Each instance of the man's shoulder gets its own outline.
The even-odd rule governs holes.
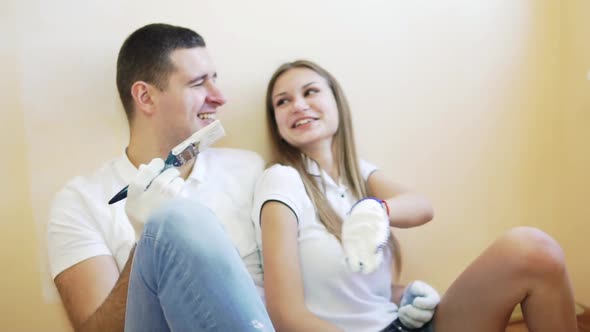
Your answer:
[[[80,197],[92,197],[101,196],[110,191],[113,185],[120,185],[121,180],[116,171],[116,163],[119,162],[120,158],[115,158],[106,162],[89,174],[81,175],[76,176],[68,181],[66,183],[56,194],[55,200],[58,202],[64,200],[68,200],[77,196]]]
[[[203,153],[209,162],[213,164],[217,167],[228,169],[236,167],[248,167],[254,169],[259,169],[261,172],[264,167],[264,159],[257,153],[252,151],[232,148],[210,148]]]
[[[223,159],[229,161],[242,162],[246,161],[255,162],[263,162],[262,157],[257,153],[253,151],[241,149],[231,148],[209,148],[206,152],[209,156],[209,158],[216,159]]]

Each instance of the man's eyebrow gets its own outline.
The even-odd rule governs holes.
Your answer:
[[[311,81],[313,82],[310,82],[302,86],[302,89],[304,89],[311,85],[315,84],[317,82]],[[280,92],[282,93],[278,93],[273,96],[273,99],[279,96],[287,94],[287,92]]]
[[[208,75],[206,74],[202,74],[204,75],[200,75],[196,77],[195,77],[187,82],[187,85],[191,85],[197,82],[198,81],[206,79]]]

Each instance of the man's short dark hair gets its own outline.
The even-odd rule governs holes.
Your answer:
[[[129,121],[131,121],[134,106],[131,88],[136,81],[143,81],[152,84],[162,90],[167,88],[169,76],[175,69],[169,55],[175,50],[206,46],[204,39],[198,33],[186,28],[164,24],[149,24],[135,31],[126,39],[121,48],[118,56],[117,65],[116,81],[119,95]]]

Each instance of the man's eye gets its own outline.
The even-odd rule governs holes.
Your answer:
[[[201,80],[194,82],[192,86],[193,87],[198,87],[203,85],[204,84],[204,80]]]

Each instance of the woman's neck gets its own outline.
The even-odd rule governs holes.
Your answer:
[[[331,141],[329,144],[325,144],[313,146],[302,150],[302,152],[310,158],[316,161],[321,169],[325,171],[337,184],[340,176],[338,164],[336,156],[334,144],[333,145]]]

